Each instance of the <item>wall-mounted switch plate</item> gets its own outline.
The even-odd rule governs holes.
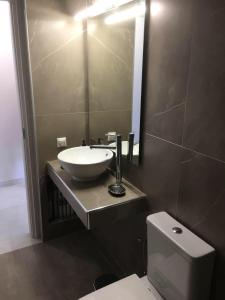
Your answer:
[[[57,139],[57,148],[62,148],[67,147],[67,138],[65,137],[60,137],[58,138]]]
[[[110,142],[115,142],[116,140],[116,132],[109,132],[105,135],[107,136],[107,141]]]

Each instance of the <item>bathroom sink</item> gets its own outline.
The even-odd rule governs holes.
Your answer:
[[[88,146],[83,146],[79,147],[75,147],[63,151],[58,154],[58,159],[63,169],[72,176],[75,180],[82,181],[90,181],[96,179],[100,175],[105,172],[111,161],[113,157],[113,151],[106,149],[92,149]]]

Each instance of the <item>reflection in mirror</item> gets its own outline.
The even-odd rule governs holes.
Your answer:
[[[141,101],[142,77],[143,46],[144,40],[145,1],[119,0],[98,0],[96,1],[91,1],[86,9],[78,13],[75,17],[76,20],[87,20],[87,52],[89,107],[89,135],[91,144],[98,143],[115,145],[115,134],[121,134],[123,139],[122,148],[122,154],[129,157],[129,160],[138,163],[139,159],[140,127]],[[134,133],[133,146],[133,151],[131,156],[129,145],[129,133]]]

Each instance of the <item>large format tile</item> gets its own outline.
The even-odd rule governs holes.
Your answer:
[[[85,96],[86,90],[84,77],[85,71],[83,35],[83,29],[81,23],[74,22],[73,14],[68,14],[64,2],[56,0],[46,1],[39,1],[27,0],[27,6],[28,28],[32,75],[33,83],[34,99],[36,114],[53,113],[61,113],[85,111],[86,107]],[[77,6],[80,8],[82,1],[77,1],[74,10],[74,14]]]
[[[74,22],[73,17],[76,11],[81,9],[84,5],[84,0],[78,0],[74,1],[73,10],[68,10],[66,5],[66,1],[54,0],[38,0],[40,1],[32,0],[27,0],[26,3],[27,7],[28,29],[28,34],[30,51],[32,66],[33,67],[39,64],[44,58],[49,56],[53,52],[60,48],[64,45],[68,43],[71,39],[76,38],[81,36],[81,24]]]
[[[15,300],[19,299],[30,300],[75,300],[93,291],[93,282],[95,278],[105,272],[112,272],[112,268],[98,249],[95,240],[91,237],[90,232],[85,231],[81,231],[76,233],[50,242],[29,247],[8,254],[0,255],[0,298],[6,300]]]
[[[36,114],[59,113],[64,113],[81,112],[85,111],[85,92],[84,69],[83,47],[80,39],[74,39],[69,43],[58,51],[54,53],[46,59],[41,62],[40,65],[34,66],[32,74],[33,80],[33,87],[35,103],[35,110]]]
[[[225,190],[224,186],[225,178],[225,164],[203,156],[201,155],[196,155],[191,159],[184,162],[182,166],[182,174],[180,183],[178,209],[178,217],[180,221],[186,225],[193,231],[214,247],[215,247],[217,253],[216,262],[213,279],[212,299],[224,299],[225,258],[224,235],[225,221],[224,217],[225,205]]]
[[[168,1],[151,1],[153,11],[150,20],[149,47],[149,56],[148,60],[149,64],[148,71],[148,86],[146,98],[148,99],[146,104],[145,123],[146,131],[179,144],[182,144],[182,137],[184,113],[184,105],[186,98],[186,91],[188,71],[190,51],[191,27],[191,1],[172,0]],[[159,7],[158,12],[154,15],[154,6]]]
[[[99,138],[106,139],[106,138],[105,134],[109,132],[114,132],[114,131],[121,134],[123,139],[127,139],[128,135],[128,134],[131,130],[131,111],[101,111],[99,112],[91,112],[90,115],[90,139],[93,140],[97,141],[98,139]]]
[[[135,216],[131,216],[115,223],[105,225],[93,231],[94,236],[98,239],[101,246],[106,252],[108,256],[114,260],[117,263],[118,267],[122,272],[124,276],[129,275],[135,273],[141,277],[147,273],[145,273],[147,265],[147,258],[145,249],[146,243],[146,233],[147,229],[146,222],[146,217],[148,213],[140,213]]]
[[[132,167],[129,175],[129,179],[148,195],[149,213],[161,211],[166,211],[176,218],[196,234],[202,238],[216,249],[217,253],[216,264],[213,277],[212,300],[219,300],[223,298],[225,267],[224,229],[225,223],[224,217],[225,203],[225,191],[224,187],[225,177],[225,164],[171,143],[149,135],[145,135],[144,150],[142,161],[142,166],[138,168]],[[116,250],[119,246],[115,247]]]
[[[104,41],[99,40],[94,36],[89,36],[89,42],[88,46],[89,56],[89,83],[90,105],[90,111],[125,110],[131,109],[132,103],[133,74],[133,59],[128,64],[124,61],[117,55],[113,53],[111,49],[104,46]]]
[[[225,9],[224,1],[205,1],[199,0],[195,6],[195,14],[193,30],[192,49],[191,61],[189,75],[188,100],[187,104],[184,140],[184,145],[225,161],[225,138],[224,134],[225,122],[224,113],[225,115],[225,104],[224,100],[225,90],[225,58],[224,54],[225,50],[225,41],[224,37],[225,19],[224,17]]]
[[[78,146],[82,144],[82,140],[86,138],[85,125],[86,117],[86,113],[76,113],[74,114],[44,115],[36,117],[37,127],[37,132],[38,150],[39,160],[40,174],[42,174],[44,170],[45,166],[47,160],[55,160],[60,149],[57,149],[56,142],[56,137],[67,137],[68,147]]]
[[[182,166],[182,174],[180,182],[179,192],[178,215],[180,219],[192,228],[198,228],[198,226],[208,218],[216,207],[220,206],[220,202],[225,203],[225,190],[224,186],[225,178],[225,164],[203,156],[199,154],[195,154],[192,158],[183,161]],[[205,238],[214,241],[221,242],[220,238],[214,231],[210,233],[209,229]],[[221,221],[225,223],[224,217],[219,221],[220,214],[218,210],[217,226]],[[213,217],[213,223],[215,220]]]
[[[30,235],[30,233],[24,232],[23,232],[15,234],[6,236],[7,237],[0,238],[0,254],[3,254],[12,252],[19,249],[23,249],[23,248],[38,244],[42,241],[35,239],[33,239]],[[15,219],[14,221],[14,228],[15,226]]]
[[[152,135],[159,136],[164,139],[178,144],[181,144],[183,131],[182,130],[183,126],[183,122],[185,110],[185,103],[182,103],[167,110],[162,112],[156,113],[151,116],[147,119],[147,132],[150,132]]]
[[[179,187],[181,178],[182,166],[183,162],[193,157],[193,153],[171,143],[150,135],[146,134],[144,138],[144,152],[141,167],[129,174],[129,178],[134,180],[141,190],[145,191],[148,197],[149,205],[151,213],[163,210],[168,212],[175,216],[176,216],[179,197]]]
[[[99,42],[99,46],[101,46],[109,55],[113,56],[132,69],[133,64],[134,52],[135,26],[134,18],[125,22],[121,22],[112,26],[105,24],[104,20],[105,16],[104,15],[97,18],[88,20],[87,29],[88,27],[88,37],[89,47],[92,46],[93,39]]]
[[[135,24],[133,20],[129,22],[120,23],[119,25],[109,26],[105,23],[101,15],[100,17],[93,20],[88,20],[88,41],[87,45],[88,49],[89,86],[90,96],[90,111],[108,110],[131,109],[132,101],[133,77],[134,42],[135,28]]]
[[[212,281],[212,285],[211,300],[224,300],[224,290],[225,280],[224,282],[225,274],[225,258],[224,235],[224,228],[225,224],[224,219],[224,199],[225,195],[223,195],[223,200],[221,196],[221,201],[218,201],[217,204],[210,208],[211,210],[207,217],[202,223],[192,230],[197,234],[203,237],[216,248],[216,258],[213,276]]]

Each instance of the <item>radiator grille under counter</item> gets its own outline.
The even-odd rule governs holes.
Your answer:
[[[91,229],[103,226],[107,223],[111,222],[115,222],[121,219],[138,213],[146,210],[146,195],[139,190],[127,181],[123,179],[123,183],[126,188],[126,195],[119,198],[115,198],[108,193],[108,185],[109,185],[115,182],[115,177],[110,174],[105,174],[97,180],[92,182],[75,182],[70,175],[65,172],[60,166],[58,160],[53,161],[48,161],[47,166],[48,174],[57,187],[60,192],[86,227],[86,228]]]
[[[47,209],[48,215],[47,213],[48,223],[50,224],[61,221],[72,219],[76,217],[76,215],[70,204],[65,199],[62,194],[57,187],[53,182],[49,180],[48,183],[47,193],[48,193]]]

